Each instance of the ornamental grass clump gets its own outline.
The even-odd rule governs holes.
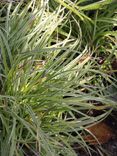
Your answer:
[[[50,9],[47,1],[36,2],[32,1],[27,4],[22,6],[22,2],[15,4],[9,3],[3,6],[0,12],[2,16],[0,23],[0,52],[1,56],[0,73],[0,147],[0,156],[22,156],[26,155],[55,156],[62,155],[75,156],[77,155],[73,147],[74,142],[80,145],[78,146],[85,148],[90,153],[90,148],[86,143],[82,135],[90,124],[93,124],[103,119],[111,112],[112,108],[116,108],[116,102],[106,97],[104,93],[105,89],[105,86],[99,83],[108,78],[108,81],[111,82],[113,77],[95,68],[96,60],[88,44],[82,46],[82,31],[80,27],[79,22],[74,19],[74,22],[78,29],[77,37],[74,37],[72,33],[72,22],[69,17],[69,13],[65,14],[65,8],[60,5],[53,11]],[[90,109],[97,110],[108,110],[95,117],[88,114]],[[68,28],[66,32],[64,31],[66,23]],[[3,13],[5,9],[7,12]]]

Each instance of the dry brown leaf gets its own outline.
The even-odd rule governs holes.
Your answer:
[[[106,123],[102,122],[98,123],[90,127],[89,126],[86,130],[91,134],[89,134],[83,137],[85,141],[92,145],[99,144],[99,143],[102,144],[107,143],[114,135],[111,129]]]

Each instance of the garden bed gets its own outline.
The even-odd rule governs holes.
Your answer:
[[[97,1],[68,0],[34,0],[32,1],[2,1],[0,4],[0,86],[0,156],[77,156],[113,156],[117,155],[117,130],[116,132],[117,122],[116,120],[117,112],[117,33],[116,29],[117,25],[117,12],[116,14],[117,5],[116,1],[101,0]]]

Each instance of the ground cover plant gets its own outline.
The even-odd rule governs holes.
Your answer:
[[[74,143],[78,143],[78,148],[83,148],[90,156],[92,149],[88,144],[85,138],[87,135],[91,133],[88,129],[91,125],[98,123],[107,117],[117,106],[114,94],[117,92],[112,90],[116,90],[116,69],[112,69],[112,60],[117,58],[117,32],[114,30],[117,24],[116,13],[116,3],[111,1],[101,1],[93,3],[86,1],[65,1],[59,0],[51,1],[45,0],[38,1],[34,0],[26,3],[22,1],[18,3],[8,2],[10,3],[1,3],[1,8],[0,12],[1,16],[0,25],[0,106],[0,156],[23,156],[27,155],[34,156],[75,156],[79,154],[74,149]],[[91,109],[102,112],[95,116],[93,116],[89,113]]]

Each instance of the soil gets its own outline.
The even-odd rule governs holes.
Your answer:
[[[101,145],[101,146],[98,144],[96,144],[89,146],[95,151],[91,152],[91,155],[84,151],[84,149],[80,150],[76,150],[76,152],[78,155],[79,156],[117,156],[117,120],[116,115],[117,117],[117,112],[115,111],[116,112],[112,112],[112,113],[109,117],[105,119],[104,123],[111,129],[114,137],[112,137],[106,142],[103,141]],[[108,131],[103,131],[103,133],[105,133]],[[73,146],[76,148],[75,146],[78,146],[76,145]]]

